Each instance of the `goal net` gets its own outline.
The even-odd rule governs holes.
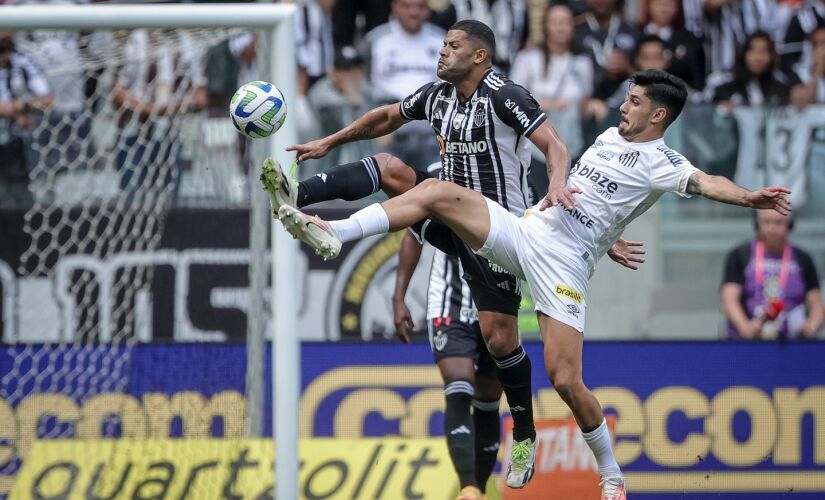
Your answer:
[[[264,422],[264,339],[267,320],[269,205],[256,180],[258,166],[269,151],[269,141],[245,141],[226,118],[228,97],[245,76],[275,81],[269,56],[272,31],[247,26],[235,19],[212,19],[206,28],[111,27],[60,27],[58,17],[41,12],[44,28],[15,31],[13,41],[23,71],[9,83],[14,97],[28,103],[20,117],[4,124],[23,151],[22,174],[9,183],[4,210],[15,221],[12,258],[0,259],[0,286],[2,290],[2,348],[0,360],[0,498],[119,497],[147,498],[169,494],[202,498],[232,491],[231,469],[192,477],[213,448],[192,439],[259,437],[272,431]],[[189,446],[189,472],[174,474],[175,465],[150,460],[158,446]],[[217,359],[208,342],[242,341],[233,359]],[[272,496],[271,455],[257,470],[270,474],[260,493]],[[208,286],[222,272],[235,277],[235,286]],[[231,389],[210,392],[209,380],[230,380]],[[197,318],[199,308],[217,312],[218,320]],[[129,470],[141,468],[154,472],[137,481]],[[25,485],[17,483],[30,461],[34,464]],[[175,351],[156,349],[158,342],[176,342]],[[244,313],[234,320],[219,312],[221,308]],[[142,6],[146,17],[159,6]],[[195,297],[205,287],[209,297]]]

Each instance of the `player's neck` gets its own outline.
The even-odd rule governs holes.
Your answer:
[[[456,89],[458,97],[461,101],[465,101],[471,97],[475,92],[484,78],[490,68],[482,68],[484,69],[475,70],[469,75],[461,81],[455,84],[454,85]]]
[[[645,143],[657,140],[663,138],[663,132],[657,129],[647,129],[634,136],[630,138],[624,137],[628,142],[635,143]]]

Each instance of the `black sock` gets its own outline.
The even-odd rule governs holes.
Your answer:
[[[531,362],[522,346],[518,346],[514,351],[500,358],[494,357],[498,376],[507,399],[514,424],[513,437],[515,441],[522,441],[528,438],[535,440],[536,434],[533,419],[531,381]]]
[[[356,162],[336,166],[298,183],[297,203],[299,208],[312,204],[339,198],[350,201],[361,199],[381,189],[381,172],[374,157],[369,157]]]
[[[471,383],[465,380],[459,380],[448,383],[445,387],[446,408],[444,414],[444,430],[448,448],[452,461],[460,480],[460,487],[471,486],[477,486],[476,481],[475,460],[474,425],[470,410],[474,389]]]
[[[476,455],[476,479],[479,487],[484,493],[486,484],[494,469],[500,444],[500,421],[499,408],[500,404],[498,400],[489,402],[473,400],[473,419],[476,435],[475,443]]]

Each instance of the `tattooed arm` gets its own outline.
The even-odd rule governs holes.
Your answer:
[[[290,151],[298,151],[298,161],[322,157],[335,147],[354,141],[377,138],[392,133],[408,121],[400,114],[398,102],[372,109],[363,115],[348,126],[326,137],[303,144],[293,145],[286,149]]]
[[[760,209],[772,209],[783,215],[788,215],[792,210],[789,197],[790,189],[783,187],[765,187],[754,191],[750,191],[721,176],[708,175],[698,170],[689,177],[686,193],[699,195],[712,200],[745,207]]]

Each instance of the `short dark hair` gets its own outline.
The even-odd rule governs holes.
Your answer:
[[[645,88],[645,95],[656,104],[665,107],[667,114],[665,126],[669,126],[679,115],[684,107],[687,97],[687,87],[684,81],[677,77],[661,70],[645,70],[636,73],[630,78],[631,83]]]
[[[496,48],[495,36],[491,28],[479,21],[473,20],[463,20],[457,22],[450,27],[448,31],[457,30],[464,31],[468,37],[481,44],[487,50],[491,63],[495,54]]]

